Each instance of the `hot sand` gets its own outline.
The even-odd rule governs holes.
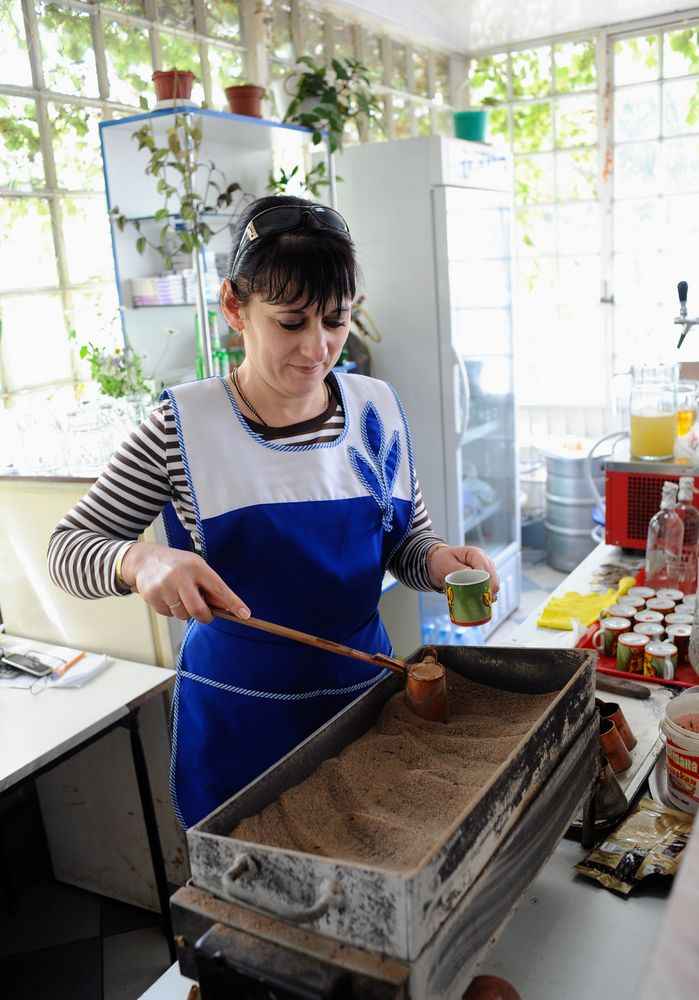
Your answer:
[[[413,868],[443,836],[559,693],[530,695],[493,689],[446,671],[450,718],[448,724],[427,722],[412,714],[401,691],[386,702],[372,729],[345,748],[339,756],[327,760],[303,782],[289,789],[260,813],[241,821],[229,835],[242,840],[323,856],[405,870]]]

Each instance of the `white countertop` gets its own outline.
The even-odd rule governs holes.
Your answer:
[[[169,688],[174,683],[175,671],[130,661],[115,659],[105,670],[85,683],[84,687],[47,688],[34,695],[30,689],[0,688],[0,791],[10,787],[103,730],[149,698]],[[54,649],[53,645],[32,641],[32,647],[43,650]]]

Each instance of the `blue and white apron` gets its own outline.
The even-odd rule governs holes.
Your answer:
[[[337,376],[345,414],[345,429],[336,441],[297,447],[262,440],[246,423],[225,380],[219,377],[182,385],[164,393],[172,402],[184,464],[195,508],[204,559],[246,603],[254,616],[328,638],[371,653],[392,653],[391,644],[377,611],[385,566],[412,526],[415,504],[415,481],[409,433],[401,405],[391,386],[363,375]],[[285,755],[385,673],[375,667],[217,618],[208,625],[190,621],[180,653],[174,699],[171,789],[176,812],[184,827],[192,825]],[[171,545],[191,549],[191,538],[180,528],[169,533]]]

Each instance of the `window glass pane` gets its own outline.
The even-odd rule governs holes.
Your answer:
[[[662,134],[667,136],[699,132],[699,83],[695,80],[683,80],[669,83],[663,85],[663,117]]]
[[[551,113],[551,107],[550,102],[513,106],[513,148],[515,152],[531,152],[550,149],[553,143]]]
[[[392,100],[392,113],[395,138],[405,138],[412,135],[409,108],[409,102],[399,97],[394,96]]]
[[[658,302],[663,293],[662,282],[660,275],[661,254],[654,252],[641,253],[634,252],[630,253],[617,253],[614,257],[614,288],[615,298],[620,304],[638,302]]]
[[[663,69],[664,78],[699,73],[699,30],[695,27],[673,32],[667,32],[664,36]]]
[[[160,35],[162,68],[167,70],[174,68],[192,71],[197,78],[194,83],[191,96],[192,101],[199,104],[203,101],[204,97],[201,81],[201,74],[198,44],[192,40],[162,32]]]
[[[43,199],[25,197],[20,199],[0,198],[0,290],[18,289],[54,286],[57,282],[56,263],[48,202]]]
[[[382,83],[384,78],[384,70],[381,41],[381,36],[375,32],[367,31],[364,35],[364,49],[363,62],[368,70],[368,76],[372,81]]]
[[[487,132],[489,142],[500,148],[510,146],[509,112],[507,108],[494,108],[489,110]]]
[[[241,37],[240,32],[239,10],[237,0],[206,0],[205,4],[206,12],[206,27],[207,33],[215,37],[231,42],[240,42]]]
[[[414,83],[414,93],[423,97],[428,97],[428,53],[420,49],[413,49],[412,54],[412,59]]]
[[[446,109],[438,108],[435,114],[436,119],[435,124],[435,134],[442,135],[453,135],[453,115],[451,111]]]
[[[392,59],[392,74],[391,85],[394,89],[408,91],[407,68],[407,54],[405,46],[394,41],[391,43]]]
[[[104,24],[105,57],[109,82],[110,100],[127,105],[139,107],[139,98],[143,94],[154,99],[154,93],[151,77],[153,72],[148,34],[146,30],[114,22]]]
[[[664,142],[662,148],[663,168],[662,192],[675,193],[681,191],[699,191],[699,140],[693,138],[670,139]]]
[[[334,21],[334,35],[335,57],[350,58],[355,58],[356,51],[353,26],[347,22]]]
[[[601,275],[601,264],[600,257],[596,255],[581,255],[579,256],[559,256],[558,261],[558,278],[556,290],[557,302],[562,303],[574,303],[578,305],[593,305],[599,302]]]
[[[699,195],[683,195],[674,197],[670,196],[664,198],[661,203],[665,209],[665,225],[663,245],[672,248],[685,248],[694,249],[699,247]]]
[[[617,146],[614,159],[614,191],[617,198],[635,197],[656,192],[659,166],[659,145],[656,141]]]
[[[53,150],[58,186],[70,189],[101,190],[104,186],[104,180],[98,126],[100,115],[99,110],[66,104],[54,104],[48,103],[48,111],[53,141]]]
[[[597,100],[596,95],[587,95],[556,100],[556,145],[560,147],[571,147],[583,145],[594,145],[597,141]]]
[[[6,96],[0,96],[0,187],[18,190],[30,190],[35,187],[43,187],[45,183],[42,156],[40,150],[39,131],[36,116],[36,106],[34,101]]]
[[[631,364],[657,363],[660,345],[657,332],[666,327],[668,315],[664,309],[647,304],[641,306],[637,304],[615,305],[615,352],[614,365],[615,371],[626,371]],[[669,346],[674,349],[676,342],[674,334]],[[671,360],[676,362],[676,356]]]
[[[559,253],[598,253],[600,248],[600,231],[599,206],[595,203],[560,205],[557,211],[557,244]]]
[[[120,320],[118,297],[115,288],[100,288],[93,291],[71,292],[71,300],[70,321],[78,347],[91,342],[98,347],[112,349],[124,342]]]
[[[542,96],[549,93],[551,88],[551,50],[549,45],[534,49],[515,51],[511,52],[512,78],[512,91],[514,96],[519,97],[527,96],[531,97]]]
[[[516,214],[515,239],[515,251],[518,256],[536,256],[555,252],[555,235],[554,214],[553,207],[536,209],[517,209]]]
[[[583,149],[570,152],[560,152],[556,154],[556,176],[557,198],[562,201],[594,199],[597,197],[597,149]]]
[[[429,105],[419,104],[414,104],[414,114],[416,125],[418,135],[429,135],[432,133],[431,120],[431,111]]]
[[[283,60],[293,61],[294,57],[291,30],[291,8],[289,4],[277,2],[267,13],[266,18],[269,24],[270,52],[276,58]]]
[[[519,308],[525,316],[528,303],[535,304],[537,308],[549,311],[554,300],[556,276],[556,256],[539,256],[529,258],[524,256],[515,262],[515,281],[516,293],[522,300]],[[519,319],[516,325],[520,326]]]
[[[482,103],[485,98],[497,101],[507,101],[507,54],[503,53],[478,60],[471,60],[469,67],[469,103],[475,107]]]
[[[238,80],[242,82],[244,75],[243,54],[241,52],[209,44],[208,54],[211,82],[211,95],[212,107],[217,110],[229,110],[228,104],[225,94],[225,88],[234,84]],[[288,69],[285,65],[282,69],[282,75],[286,75]],[[278,65],[270,63],[270,67]]]
[[[98,280],[108,280],[114,277],[114,272],[109,225],[106,204],[103,198],[76,198],[66,197],[61,200],[62,225],[67,257],[70,283],[77,284]]]
[[[659,85],[654,84],[640,87],[630,87],[616,92],[614,100],[615,137],[616,142],[629,140],[655,138],[659,135],[660,123],[659,117],[660,103]]]
[[[620,85],[635,83],[659,79],[659,49],[658,36],[650,35],[620,40],[615,43],[613,64],[615,85]]]
[[[310,8],[303,6],[300,11],[300,18],[304,48],[304,54],[309,54],[316,59],[323,56],[325,47],[325,36],[324,31],[325,25],[323,16]]]
[[[0,6],[0,82],[20,86],[32,86],[31,70],[29,62],[20,0],[6,0]]]
[[[60,297],[56,295],[34,295],[9,298],[3,301],[3,336],[7,375],[11,388],[19,388],[71,377],[70,354],[66,329]]]
[[[163,24],[167,26],[188,29],[192,29],[194,25],[194,13],[192,0],[158,0],[157,6],[158,20]]]
[[[585,41],[562,43],[554,46],[554,63],[555,85],[557,92],[563,93],[585,89],[594,89],[596,85],[596,45],[593,39]]]
[[[98,96],[98,87],[89,18],[88,14],[59,7],[50,3],[42,2],[37,4],[38,26],[45,83],[48,89],[71,95]]]
[[[624,201],[616,202],[614,206],[614,235],[613,244],[616,251],[625,251],[656,248],[661,244],[662,237],[661,220],[662,203],[656,200],[642,199],[631,199]]]
[[[435,58],[435,91],[434,98],[437,103],[444,103],[448,104],[452,102],[450,87],[450,71],[449,56],[437,55]]]
[[[553,156],[549,154],[535,157],[519,157],[515,159],[514,167],[515,189],[515,200],[518,204],[527,205],[544,202],[551,202],[554,198],[554,177]]]

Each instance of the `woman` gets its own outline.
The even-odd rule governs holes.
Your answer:
[[[384,674],[375,667],[281,639],[211,615],[209,604],[229,610],[242,619],[254,615],[371,652],[393,652],[377,610],[385,569],[415,589],[442,589],[445,574],[466,565],[488,570],[495,596],[499,583],[493,562],[479,548],[447,546],[433,531],[415,477],[408,429],[398,397],[386,383],[363,376],[332,373],[349,332],[351,304],[356,294],[357,264],[346,222],[331,208],[286,196],[260,199],[247,209],[234,236],[230,277],[222,285],[221,307],[229,325],[243,336],[246,360],[229,376],[188,383],[164,392],[161,405],[117,451],[94,487],[57,527],[49,547],[50,568],[54,582],[83,598],[136,591],[159,613],[189,621],[180,656],[174,702],[171,783],[176,813],[186,828],[265,770]],[[171,548],[133,540],[171,500],[178,518],[167,518]]]

